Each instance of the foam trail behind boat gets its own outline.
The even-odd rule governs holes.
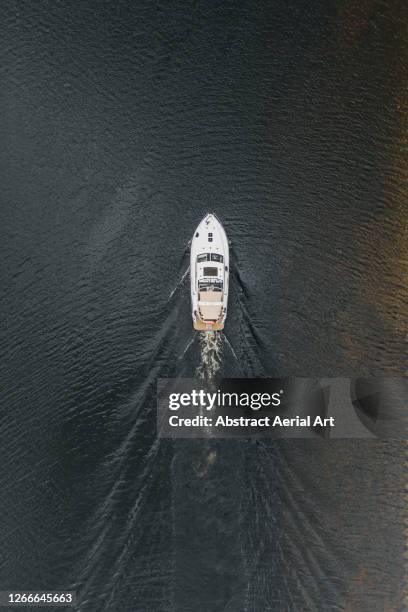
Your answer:
[[[199,378],[209,380],[213,379],[219,370],[221,366],[223,347],[222,333],[216,332],[200,332],[199,338],[200,348],[200,356],[201,360],[200,364],[197,368],[195,374]]]

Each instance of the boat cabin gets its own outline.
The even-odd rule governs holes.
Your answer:
[[[224,272],[224,260],[222,255],[217,253],[202,253],[197,256],[196,267],[196,277],[198,280],[198,305],[200,317],[204,322],[211,321],[215,322],[222,316],[224,302],[223,298]]]

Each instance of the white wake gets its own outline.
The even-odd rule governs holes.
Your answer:
[[[223,343],[221,332],[210,331],[208,332],[200,332],[199,340],[200,348],[200,364],[197,368],[195,374],[196,377],[202,379],[209,380],[213,379],[221,367]]]

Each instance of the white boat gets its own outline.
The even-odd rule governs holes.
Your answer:
[[[229,249],[227,237],[224,228],[214,213],[209,213],[202,220],[195,231],[191,242],[190,261],[191,295],[193,325],[196,330],[205,331],[217,331],[223,329],[227,313],[227,309],[229,278]]]

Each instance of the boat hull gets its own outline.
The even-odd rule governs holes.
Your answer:
[[[227,312],[229,281],[229,251],[228,240],[224,228],[215,214],[209,213],[202,220],[195,230],[191,243],[190,258],[191,299],[193,326],[198,331],[219,331],[224,328]]]

